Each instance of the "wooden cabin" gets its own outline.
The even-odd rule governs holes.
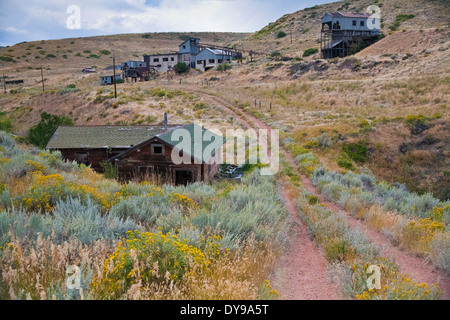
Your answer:
[[[336,12],[334,13],[326,13],[322,19],[321,38],[321,52],[324,59],[329,59],[337,57],[344,57],[348,55],[350,46],[355,42],[362,41],[367,45],[372,44],[377,41],[380,31],[380,18],[373,15],[362,13],[356,13]]]
[[[63,126],[59,127],[47,145],[47,149],[60,151],[65,159],[91,166],[95,171],[102,172],[101,162],[113,164],[117,170],[119,179],[127,181],[136,178],[154,175],[163,175],[171,180],[173,184],[186,184],[196,182],[210,182],[219,169],[222,146],[224,142],[223,138],[202,127],[192,124],[185,125],[127,126]],[[177,138],[181,134],[189,134],[188,146],[180,149],[180,143]],[[175,161],[172,153],[174,149],[176,154],[184,156],[189,160],[182,163]],[[208,133],[208,137],[215,137],[204,142],[205,133]]]

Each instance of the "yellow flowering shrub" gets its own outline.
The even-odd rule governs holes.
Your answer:
[[[32,185],[28,194],[22,198],[22,205],[30,211],[51,211],[54,207],[59,199],[65,198],[65,188],[67,187],[67,183],[61,175],[57,174],[44,176],[39,170],[32,173]]]
[[[170,193],[163,189],[159,187],[154,187],[148,184],[148,189],[144,196],[152,198],[154,203],[158,203],[177,204],[184,208],[197,208],[198,206],[192,199],[188,198],[186,194],[180,194],[174,192]],[[113,205],[119,203],[123,199],[134,196],[141,195],[136,192],[128,185],[125,185],[120,188],[119,192],[115,193],[113,197],[112,203]],[[143,183],[140,185],[145,185],[149,183]]]
[[[0,165],[4,165],[2,164],[12,161],[9,159],[4,157],[0,157]]]
[[[445,207],[442,203],[438,206],[433,208],[433,210],[430,215],[430,218],[435,221],[442,222],[443,222],[444,214],[445,211],[448,214],[450,210],[450,205],[445,205]]]
[[[398,279],[389,284],[383,286],[379,289],[369,289],[361,294],[354,297],[358,300],[434,300],[439,299],[442,294],[442,292],[437,285],[429,285],[426,283],[421,283],[415,282],[406,276]]]
[[[279,298],[279,294],[277,290],[273,289],[271,285],[270,284],[269,280],[264,280],[264,284],[260,287],[258,294],[258,298],[262,300],[275,300]]]
[[[27,160],[25,163],[29,165],[33,168],[33,171],[39,171],[43,173],[45,173],[46,169],[47,168],[43,165],[35,161],[31,160]]]
[[[413,245],[420,245],[420,241],[422,244],[431,242],[435,234],[445,230],[445,226],[442,222],[436,221],[429,218],[424,219],[416,220],[411,221],[404,226],[400,234],[400,241],[404,246],[409,247]]]
[[[137,230],[128,232],[128,239],[124,239],[119,243],[117,248],[113,254],[105,261],[101,276],[97,276],[92,283],[94,293],[101,298],[112,299],[120,298],[133,284],[141,283],[141,288],[155,282],[162,282],[166,279],[176,282],[181,280],[185,273],[200,273],[207,270],[211,262],[206,257],[205,253],[201,250],[186,243],[188,241],[178,239],[177,235],[157,233],[143,232],[143,234]]]
[[[59,174],[45,175],[40,171],[34,171],[32,174],[32,183],[29,192],[21,198],[21,203],[27,210],[38,212],[51,211],[59,200],[64,200],[68,197],[78,197],[83,200],[85,200],[89,196],[93,202],[99,204],[103,209],[108,209],[110,205],[105,196],[99,189],[91,186],[72,183],[68,182]]]

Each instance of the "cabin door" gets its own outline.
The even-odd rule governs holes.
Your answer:
[[[179,170],[176,171],[175,181],[176,185],[185,185],[189,184],[193,182],[192,180],[193,176],[192,175],[192,171],[188,170],[185,171]]]

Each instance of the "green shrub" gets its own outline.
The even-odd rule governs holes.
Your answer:
[[[189,71],[189,67],[184,63],[182,62],[180,62],[175,65],[174,64],[173,70],[177,73],[179,74],[188,72]]]
[[[49,114],[44,111],[41,115],[41,121],[36,125],[31,127],[28,132],[28,138],[30,142],[41,148],[45,148],[51,138],[56,130],[60,125],[73,125],[73,120],[66,116],[60,116]]]
[[[310,140],[308,141],[307,141],[304,147],[304,148],[309,149],[318,148],[319,146],[319,142],[316,140]]]
[[[118,172],[116,167],[110,162],[101,162],[100,165],[104,173],[104,177],[108,179],[117,179],[118,177]]]
[[[352,160],[346,152],[341,152],[340,154],[337,162],[340,167],[350,170],[354,170],[353,162]]]
[[[222,64],[217,67],[217,71],[226,71],[232,69],[232,65],[228,64]]]
[[[360,162],[364,162],[366,161],[368,149],[365,142],[361,140],[357,143],[348,143],[343,145],[343,150],[352,160]]]
[[[319,52],[319,49],[315,48],[311,48],[306,50],[305,50],[303,54],[303,57],[307,57],[310,56]]]
[[[411,14],[400,14],[402,15],[397,15],[395,20],[394,24],[389,27],[391,31],[396,31],[400,26],[402,22],[409,20],[415,17],[415,15]]]
[[[112,53],[110,51],[106,50],[100,50],[99,53],[103,55],[109,55]]]
[[[287,36],[287,35],[284,31],[279,31],[277,34],[277,38],[280,39],[278,38],[283,38]]]
[[[11,132],[13,127],[11,117],[6,117],[6,113],[4,112],[0,112],[0,130],[2,131]]]

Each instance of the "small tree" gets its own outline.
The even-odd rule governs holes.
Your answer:
[[[113,164],[110,162],[102,161],[100,164],[100,165],[104,172],[104,177],[107,179],[117,179],[118,177],[118,171],[114,164]]]
[[[179,74],[187,72],[189,69],[189,68],[185,63],[181,62],[180,62],[175,65],[174,64],[173,70],[177,73]]]
[[[74,124],[71,118],[64,116],[60,116],[49,114],[44,111],[41,115],[41,121],[36,125],[30,128],[28,132],[28,138],[31,143],[41,148],[45,148],[51,138],[55,132],[58,127],[62,125],[72,125]]]
[[[287,34],[283,31],[279,31],[277,35],[277,38],[283,38],[287,36]]]

